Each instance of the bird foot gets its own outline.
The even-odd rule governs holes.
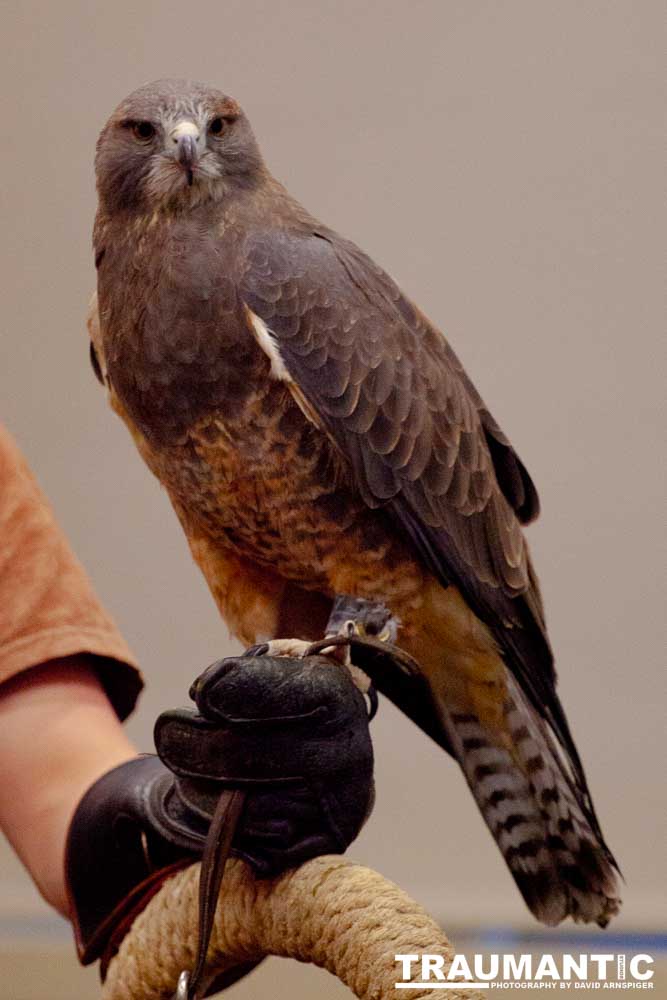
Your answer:
[[[324,639],[316,643],[294,638],[272,640],[252,646],[243,653],[244,657],[264,656],[304,658],[315,654],[326,657],[347,668],[355,685],[361,693],[367,696],[371,703],[371,718],[377,707],[377,697],[370,676],[351,661],[351,644],[340,640],[354,637],[367,638],[382,642],[395,643],[397,637],[399,622],[383,604],[339,594],[335,599],[328,623]],[[333,640],[331,645],[326,644],[327,639]]]
[[[266,655],[276,657],[287,657],[302,658],[306,656],[311,645],[311,641],[292,638],[285,639],[275,639],[259,644],[252,646],[244,652],[244,656],[249,657]]]
[[[244,652],[243,657],[262,656],[304,658],[311,654],[312,642],[294,638],[288,639],[276,639],[252,646]],[[315,651],[317,655],[326,657],[347,668],[355,685],[362,694],[368,695],[371,687],[371,681],[367,674],[351,662],[349,646],[338,644],[319,648]],[[341,631],[338,635],[350,635],[354,633],[355,622],[350,621],[345,623],[345,632]]]

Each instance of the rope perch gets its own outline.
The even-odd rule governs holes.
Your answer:
[[[314,859],[274,879],[258,880],[245,862],[232,857],[227,864],[209,950],[209,968],[212,975],[268,955],[290,957],[321,966],[339,978],[361,1000],[387,1000],[401,995],[393,986],[402,973],[393,956],[402,953],[443,955],[446,970],[455,952],[443,932],[418,903],[378,873],[337,856],[325,856]],[[173,876],[136,920],[110,965],[101,1000],[167,1000],[174,992],[181,971],[192,966],[196,945],[199,863]],[[469,990],[447,990],[451,999],[480,1000],[482,994]],[[409,998],[432,996],[432,990],[407,990]],[[415,971],[414,981],[419,981],[419,970]]]

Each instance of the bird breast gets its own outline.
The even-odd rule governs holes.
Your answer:
[[[244,308],[238,296],[233,252],[187,218],[147,221],[120,228],[117,223],[96,229],[100,323],[108,379],[126,414],[143,436],[154,443],[168,445],[212,412],[233,413],[243,408],[266,376],[266,358],[248,326]]]

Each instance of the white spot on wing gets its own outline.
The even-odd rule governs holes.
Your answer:
[[[97,292],[94,292],[89,303],[86,321],[90,339],[96,354],[102,377],[106,385],[109,385],[104,352],[98,305],[98,299]]]
[[[271,376],[277,380],[289,383],[293,381],[280,354],[279,348],[274,337],[262,319],[248,308],[248,313],[256,340],[271,362]]]
[[[258,316],[246,305],[246,309],[252,331],[258,344],[271,362],[270,373],[274,379],[286,384],[294,400],[308,421],[327,435],[317,411],[306,398],[298,384],[291,376],[281,356],[278,344],[275,338],[262,319]],[[338,450],[338,445],[330,438],[334,447]]]

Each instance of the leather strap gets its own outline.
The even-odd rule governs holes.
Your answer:
[[[223,875],[230,852],[233,838],[245,803],[246,792],[238,789],[225,790],[221,795],[212,818],[201,862],[199,889],[199,921],[196,959],[192,972],[182,971],[173,1000],[201,1000],[205,995],[205,984],[203,978],[212,929]]]

